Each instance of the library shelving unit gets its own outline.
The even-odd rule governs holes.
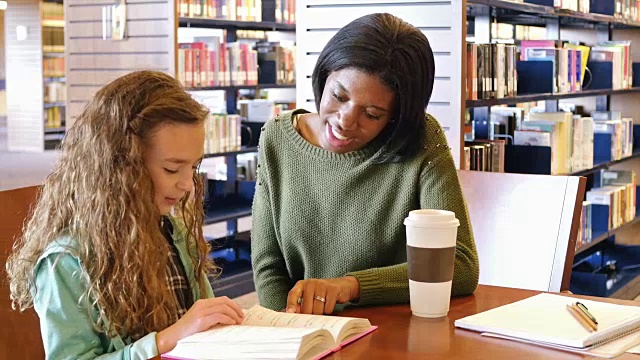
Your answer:
[[[640,23],[606,15],[569,11],[517,1],[485,0],[422,1],[412,0],[388,0],[382,1],[352,0],[347,4],[337,0],[300,0],[297,9],[297,101],[300,107],[315,110],[310,76],[320,52],[329,39],[340,28],[356,18],[370,13],[387,12],[395,15],[421,29],[429,39],[435,57],[436,73],[433,93],[427,111],[436,117],[443,127],[457,167],[464,161],[464,141],[466,111],[472,112],[476,120],[487,119],[493,105],[514,105],[526,102],[545,101],[545,111],[558,111],[561,102],[568,100],[584,107],[587,112],[613,110],[622,111],[623,116],[640,120],[640,83],[631,89],[619,90],[604,89],[567,93],[520,95],[498,99],[466,100],[466,40],[468,31],[473,33],[476,43],[491,43],[492,23],[501,23],[545,27],[547,40],[580,41],[592,45],[602,41],[615,40],[632,40],[631,52],[635,59],[640,59]],[[635,225],[640,219],[636,219],[622,227],[602,234],[595,234],[592,243],[577,250],[574,260],[574,269],[578,268],[583,260],[595,252],[618,251],[613,237]],[[637,273],[630,272],[627,276],[620,276],[616,283],[597,295],[624,298],[632,298],[640,294],[640,266]],[[636,172],[640,172],[638,164],[639,153],[635,153],[630,157],[620,160],[594,164],[593,168],[571,174],[587,177],[587,186],[592,187],[598,170],[623,166],[637,166]],[[476,129],[475,134],[487,133],[486,129]],[[603,254],[603,268],[608,266]],[[482,121],[476,121],[475,126],[481,126]],[[640,245],[636,235],[634,239],[636,244]]]
[[[227,169],[226,182],[209,180],[208,189],[213,195],[208,197],[209,202],[205,210],[205,224],[226,222],[226,236],[221,239],[211,239],[212,247],[219,250],[213,253],[223,254],[229,247],[233,249],[230,259],[222,254],[216,258],[223,262],[223,277],[213,283],[215,291],[232,297],[253,291],[254,287],[247,241],[249,234],[238,232],[238,219],[250,216],[253,196],[255,188],[255,181],[238,180],[237,171],[237,155],[245,153],[258,152],[258,147],[243,147],[241,150],[215,154],[209,154],[204,157],[224,157]],[[295,24],[276,22],[275,10],[277,5],[275,0],[262,0],[262,22],[241,21],[188,17],[179,17],[178,23],[180,27],[225,30],[226,34],[225,42],[230,43],[239,41],[238,30],[278,31],[295,32]],[[257,92],[261,89],[272,89],[295,88],[295,84],[259,83],[254,85],[209,86],[205,87],[187,88],[191,91],[198,91],[221,90],[225,91],[227,114],[237,114],[238,91],[244,89],[253,90]],[[214,197],[218,192],[222,193],[223,197]],[[222,191],[217,190],[222,187]]]
[[[541,26],[546,28],[547,40],[580,41],[592,45],[601,41],[620,40],[632,40],[631,53],[639,54],[637,49],[640,44],[640,23],[612,16],[555,9],[553,7],[505,1],[469,0],[467,4],[467,14],[477,43],[491,43],[491,23],[496,22],[518,25]],[[615,229],[594,233],[592,242],[575,250],[571,289],[575,292],[590,295],[632,299],[640,294],[638,283],[640,268],[628,263],[628,254],[640,254],[634,246],[617,246],[615,240],[617,235],[632,227],[638,222],[639,217]],[[489,114],[493,105],[512,105],[536,101],[545,101],[545,111],[551,112],[558,111],[561,101],[568,99],[584,107],[585,112],[614,110],[622,112],[624,116],[637,119],[640,114],[636,99],[640,96],[640,84],[635,84],[636,87],[621,90],[603,89],[554,94],[519,95],[500,99],[466,100],[466,108],[473,112],[476,133],[488,134],[487,128],[477,129],[478,124],[488,124]],[[621,167],[640,170],[636,160],[640,153],[634,152],[631,156],[618,160],[596,163],[591,168],[578,171],[570,175],[586,176],[588,189],[596,186],[600,170]],[[585,273],[582,267],[594,258],[600,262],[591,273]],[[636,235],[634,243],[640,245]]]
[[[58,147],[65,132],[64,116],[66,105],[65,69],[64,60],[64,29],[63,6],[60,1],[40,0],[19,0],[11,2],[5,11],[6,41],[6,72],[8,147],[9,151],[42,151]]]

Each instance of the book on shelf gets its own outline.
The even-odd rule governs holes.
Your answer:
[[[580,220],[579,222],[578,233],[576,240],[576,250],[591,243],[593,239],[593,235],[591,222],[592,216],[591,211],[591,202],[587,201],[582,201],[582,208]]]
[[[504,172],[505,150],[506,140],[490,140],[476,139],[475,141],[465,142],[465,169],[468,170],[495,172]]]
[[[45,57],[43,60],[43,71],[44,77],[65,77],[65,57]]]
[[[600,357],[612,358],[632,349],[640,343],[640,306],[627,306],[546,293],[542,293],[532,297],[454,321],[456,327],[479,332],[484,336],[506,339],[571,352]],[[577,301],[584,305],[597,321],[597,330],[592,332],[587,330],[572,314],[567,307]]]
[[[210,114],[205,123],[205,154],[214,154],[224,152],[236,151],[241,149],[241,119],[239,115],[215,114]]]
[[[274,18],[276,22],[294,24],[296,19],[296,8],[295,0],[179,0],[177,8],[179,17],[193,17],[223,20],[261,22],[266,19]],[[267,14],[262,12],[266,10],[273,13]]]
[[[483,44],[467,43],[467,55],[466,59],[467,79],[466,87],[467,99],[471,100],[495,98],[514,97],[517,93],[517,85],[518,79],[516,70],[517,52],[517,48],[513,45],[499,44]]]
[[[45,128],[58,128],[62,127],[65,117],[65,107],[57,106],[44,109],[44,116]]]
[[[180,43],[178,51],[178,78],[185,87],[200,87],[246,85],[257,85],[258,79],[257,56],[256,51],[251,49],[248,43],[225,43],[218,37],[213,36],[208,38],[198,38],[205,41],[200,41],[192,43]]]
[[[178,8],[179,16],[184,17],[196,17],[225,20],[242,21],[251,21],[258,22],[262,21],[262,0],[253,1],[243,0],[179,0],[177,8]]]
[[[623,219],[623,223],[631,221],[636,218],[636,196],[637,186],[636,175],[634,171],[616,170],[601,170],[600,177],[600,187],[614,186],[623,187],[622,192],[622,198],[623,206],[619,209],[621,218]]]
[[[374,331],[377,327],[371,325],[367,319],[332,316],[295,314],[268,310],[257,305],[246,311],[243,323],[239,325],[218,326],[206,331],[181,339],[175,348],[161,357],[167,359],[261,359],[268,358],[279,359],[318,359],[337,351],[342,347]]]
[[[596,230],[603,231],[609,231],[617,228],[628,222],[634,220],[636,216],[636,179],[634,171],[624,171],[602,170],[600,174],[600,182],[599,187],[594,188],[587,192],[586,196],[586,200],[592,203],[594,208],[592,221],[596,226]]]
[[[261,41],[256,43],[255,47],[258,55],[257,60],[260,71],[259,76],[259,83],[268,84],[284,84],[295,85],[296,78],[295,67],[295,59],[296,47],[292,45],[286,46],[282,43],[276,42]]]
[[[66,87],[64,83],[60,82],[49,82],[44,84],[44,99],[45,103],[49,103],[62,102],[66,101]]]

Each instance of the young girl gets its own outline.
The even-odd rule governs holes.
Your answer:
[[[218,324],[235,324],[242,321],[242,310],[228,298],[214,298],[206,273],[213,268],[207,261],[208,247],[202,236],[202,184],[196,172],[203,155],[205,109],[190,97],[173,77],[158,72],[142,71],[123,76],[99,90],[66,135],[58,164],[46,181],[32,215],[7,264],[12,301],[21,311],[33,305],[38,314],[47,359],[147,359],[171,350],[180,339]]]

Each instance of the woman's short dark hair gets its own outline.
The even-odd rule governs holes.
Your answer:
[[[316,106],[318,111],[327,78],[332,72],[347,68],[356,68],[366,73],[378,76],[384,85],[395,93],[395,103],[392,121],[388,124],[380,135],[384,144],[373,161],[377,163],[399,162],[416,154],[423,145],[426,131],[425,110],[432,94],[435,72],[433,53],[427,38],[420,30],[393,15],[386,13],[378,13],[360,17],[340,29],[329,41],[320,54],[312,75],[312,80]]]

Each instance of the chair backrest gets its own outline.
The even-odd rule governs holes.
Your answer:
[[[480,284],[545,291],[568,291],[583,198],[587,179],[583,177],[513,174],[470,171],[458,171],[459,177],[464,196],[467,203],[480,263]]]
[[[36,312],[31,308],[22,313],[11,309],[9,294],[9,289],[6,270],[6,262],[15,240],[22,234],[22,229],[25,219],[29,215],[30,209],[37,197],[39,187],[28,187],[0,192],[0,274],[0,318],[3,322],[0,326],[0,359],[43,359],[45,355],[39,327],[39,321]]]

